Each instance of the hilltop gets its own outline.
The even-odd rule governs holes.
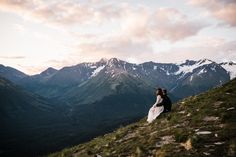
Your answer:
[[[59,152],[49,155],[49,157],[66,156],[80,157],[95,156],[97,155],[104,156],[154,156],[235,156],[236,138],[236,123],[235,119],[236,109],[236,78],[223,86],[212,89],[205,93],[196,96],[192,96],[182,100],[173,105],[173,109],[171,113],[161,114],[153,123],[149,124],[146,121],[146,117],[138,122],[125,127],[121,127],[117,130],[109,134],[95,138],[89,142],[65,149]]]

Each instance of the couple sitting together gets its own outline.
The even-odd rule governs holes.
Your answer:
[[[148,120],[147,118],[148,123],[150,123],[156,119],[160,114],[166,112],[170,112],[171,110],[171,106],[172,104],[170,99],[167,95],[167,90],[163,89],[163,90],[160,88],[158,88],[156,92],[157,97],[156,100],[155,104],[150,108],[148,115]]]

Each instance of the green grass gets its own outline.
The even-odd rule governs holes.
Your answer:
[[[235,118],[236,112],[236,80],[233,80],[222,87],[216,88],[202,94],[184,99],[173,105],[173,109],[171,113],[162,114],[152,123],[148,125],[146,121],[146,117],[138,122],[119,129],[109,134],[95,138],[89,142],[70,148],[65,149],[61,151],[49,155],[49,157],[67,157],[74,156],[83,157],[92,156],[96,154],[103,156],[130,156],[134,157],[151,156],[207,156],[205,155],[214,156],[235,156],[236,138],[236,122]],[[185,142],[189,139],[191,139],[191,144],[192,148],[188,150],[180,144]],[[210,134],[196,134],[200,131],[210,131]],[[217,119],[215,120],[204,120],[207,119],[211,119],[212,117]],[[228,110],[233,107],[235,109]]]

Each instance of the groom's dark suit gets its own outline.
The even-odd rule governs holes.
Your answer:
[[[164,108],[164,111],[162,112],[170,112],[171,110],[172,103],[170,99],[167,95],[163,95],[163,98],[161,99],[163,99],[161,103],[160,103],[155,106],[162,106],[163,104]]]

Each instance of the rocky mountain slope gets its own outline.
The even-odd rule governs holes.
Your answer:
[[[96,138],[89,142],[65,149],[60,152],[48,155],[51,157],[62,156],[84,157],[88,156],[138,156],[136,157],[145,156],[236,156],[236,123],[235,119],[236,111],[236,78],[222,86],[208,91],[208,92],[195,96],[189,97],[180,101],[174,105],[171,113],[161,114],[153,123],[149,124],[146,121],[146,117],[138,122],[119,129],[111,133]]]

